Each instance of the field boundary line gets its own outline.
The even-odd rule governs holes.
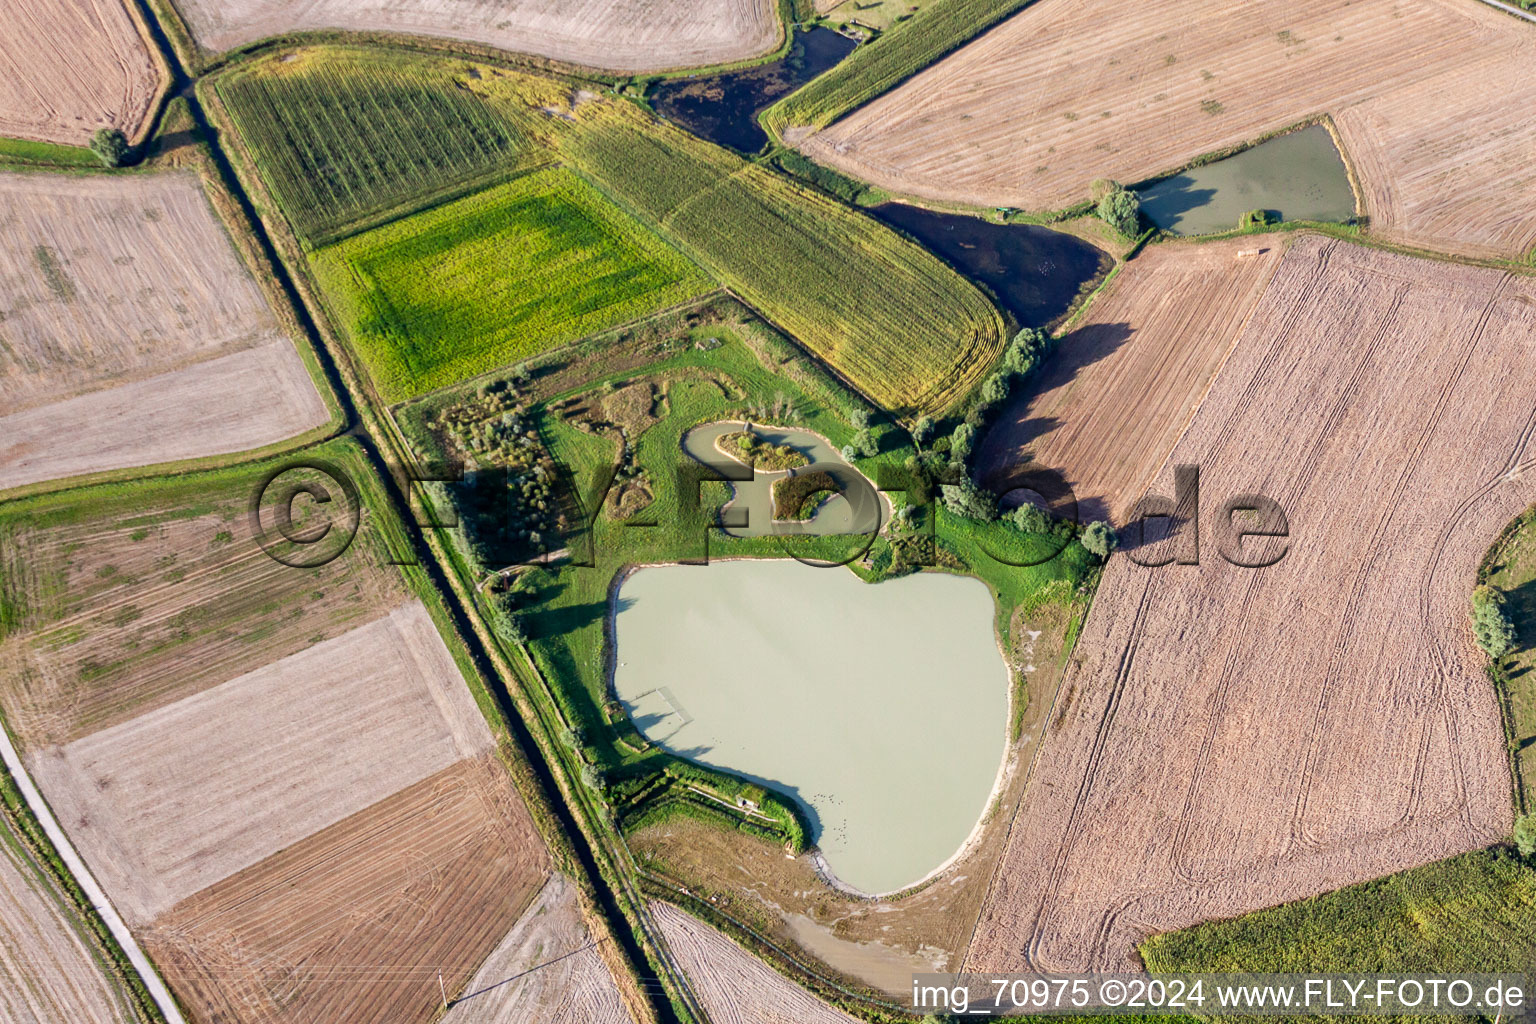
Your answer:
[[[132,964],[168,1024],[187,1024],[175,1000],[121,917],[65,834],[26,770],[7,730],[0,724],[0,755],[24,799],[62,860]]]

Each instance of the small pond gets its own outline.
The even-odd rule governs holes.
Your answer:
[[[804,521],[774,521],[772,485],[786,475],[786,471],[756,470],[752,480],[731,481],[732,497],[724,508],[725,533],[736,536],[873,534],[882,524],[882,508],[878,494],[861,473],[842,459],[841,454],[817,434],[802,429],[752,425],[753,432],[767,444],[788,446],[802,452],[811,464],[794,472],[825,471],[844,487],[844,493],[828,497],[812,518]],[[744,464],[721,451],[716,442],[724,435],[744,429],[740,421],[705,424],[688,431],[681,440],[685,452],[701,463],[728,472],[742,472]]]
[[[1142,213],[1156,226],[1181,234],[1204,234],[1236,229],[1244,213],[1256,209],[1275,211],[1285,220],[1343,221],[1355,216],[1355,198],[1345,165],[1326,126],[1316,125],[1269,140],[1231,157],[1158,181],[1140,191]]]
[[[986,808],[1004,752],[1009,677],[993,633],[994,604],[988,589],[976,579],[932,573],[866,585],[845,568],[819,569],[793,560],[737,560],[700,565],[641,568],[623,582],[616,597],[614,689],[647,739],[677,754],[757,781],[792,796],[806,810],[827,865],[841,882],[868,893],[887,893],[915,883],[945,863],[962,847]]]
[[[1083,285],[1108,267],[1108,257],[1094,246],[1074,236],[1036,225],[991,223],[973,216],[940,213],[900,203],[887,203],[871,208],[872,215],[908,234],[974,280],[988,287],[1002,304],[1023,326],[1042,327],[1067,312]]]
[[[663,80],[654,87],[650,97],[654,110],[705,139],[747,153],[757,153],[768,141],[756,120],[756,113],[837,64],[857,46],[854,41],[830,29],[818,28],[797,34],[787,55],[778,61],[706,77],[686,77]]]

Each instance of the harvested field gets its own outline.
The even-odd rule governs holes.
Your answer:
[[[800,144],[808,155],[896,192],[983,205],[1055,210],[1087,198],[1091,181],[1104,176],[1132,183],[1170,172],[1207,153],[1241,145],[1307,118],[1331,113],[1365,187],[1364,204],[1373,228],[1391,238],[1476,255],[1520,256],[1536,239],[1536,172],[1526,158],[1536,134],[1523,112],[1536,97],[1536,82],[1522,72],[1536,57],[1536,37],[1496,9],[1461,0],[1310,0],[1282,5],[1236,4],[1223,0],[1155,0],[1120,11],[1110,20],[1088,0],[1042,0],[931,68]],[[1508,83],[1490,103],[1487,82]]]
[[[21,511],[0,524],[0,622],[7,636],[0,643],[0,699],[9,726],[24,751],[63,744],[170,704],[370,622],[405,599],[395,570],[376,566],[377,553],[364,541],[318,569],[295,571],[263,552],[250,530],[246,507],[259,472],[232,473],[235,482],[222,488],[200,483],[129,504],[109,490],[93,501],[74,501],[53,514]]]
[[[131,138],[138,136],[158,93],[166,83],[164,69],[157,62],[125,0],[7,0],[2,7],[6,31],[0,35],[0,134],[83,147],[97,128],[117,127]]]
[[[65,1021],[82,1024],[136,1024],[139,1019],[126,1000],[119,981],[109,971],[90,941],[82,937],[83,927],[66,903],[63,895],[30,853],[25,850],[7,820],[0,816],[0,1020],[11,1022]]]
[[[424,606],[413,601],[374,621],[217,686],[70,743],[31,752],[28,765],[69,835],[129,922],[141,926],[173,904],[438,771],[492,747],[492,736]]]
[[[781,37],[773,0],[424,0],[402,3],[385,0],[177,0],[196,40],[208,50],[223,51],[269,36],[307,30],[336,29],[446,37],[608,70],[632,72],[714,64],[750,58],[773,49]]]
[[[656,902],[650,908],[671,952],[683,969],[710,1018],[740,1024],[856,1024],[856,1019],[816,998],[715,929],[670,904]]]
[[[0,489],[58,476],[259,447],[325,423],[329,414],[293,344],[283,332],[259,287],[237,254],[194,173],[117,176],[0,173],[0,224],[6,233],[0,259],[0,383],[8,401],[0,427]]]
[[[975,464],[979,479],[999,490],[1011,469],[1060,471],[1078,500],[1083,521],[1108,518],[1120,524],[1144,493],[1192,416],[1279,262],[1284,242],[1259,242],[1248,238],[1209,244],[1152,246],[1126,265],[1046,363],[1043,372],[1005,406],[979,447]],[[1239,252],[1264,249],[1259,256],[1239,257]]]
[[[251,1024],[379,1024],[433,1020],[440,1003],[437,973],[440,968],[450,996],[462,988],[519,918],[548,872],[547,857],[504,766],[490,754],[442,770],[177,904],[146,931],[144,945],[196,1019]]]
[[[575,890],[568,879],[558,874],[552,876],[521,918],[454,1001],[443,1024],[521,1024],[532,1020],[542,1024],[629,1024],[631,1018],[625,1010],[611,974],[596,950],[581,918]]]
[[[1440,264],[1308,236],[1294,242],[1170,461],[1200,466],[1207,538],[1201,565],[1147,569],[1120,555],[1107,568],[967,958],[967,969],[1128,967],[1143,936],[1314,894],[1483,846],[1507,836],[1510,824],[1509,773],[1498,709],[1467,621],[1466,602],[1483,551],[1530,498],[1519,474],[1536,466],[1536,348],[1536,281],[1499,272]],[[1257,491],[1279,502],[1290,522],[1285,556],[1267,569],[1239,569],[1218,556],[1213,509],[1228,497]],[[1247,558],[1275,554],[1274,542],[1249,539]]]

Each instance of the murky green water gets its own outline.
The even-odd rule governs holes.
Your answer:
[[[1208,234],[1237,228],[1244,213],[1258,208],[1273,211],[1288,220],[1343,221],[1355,216],[1355,199],[1344,163],[1327,129],[1319,124],[1268,141],[1229,158],[1167,178],[1140,191],[1143,213],[1153,224],[1180,234]]]
[[[993,598],[976,579],[925,573],[870,586],[842,568],[821,569],[790,560],[742,560],[640,569],[618,590],[615,690],[646,737],[674,753],[760,781],[794,797],[807,809],[828,867],[842,882],[869,893],[889,892],[919,881],[958,852],[984,811],[1004,753],[1009,677],[993,633]]]
[[[724,509],[726,533],[742,537],[807,534],[821,536],[852,534],[872,534],[881,527],[882,506],[877,493],[866,477],[843,460],[840,453],[816,434],[805,430],[754,425],[752,430],[768,444],[790,446],[808,457],[810,464],[793,472],[825,471],[844,487],[844,493],[828,498],[809,521],[774,521],[772,484],[785,476],[787,471],[755,471],[752,480],[731,481],[733,496]],[[722,435],[742,430],[741,422],[701,424],[684,435],[682,443],[686,453],[707,466],[718,467],[722,475],[741,470],[743,464],[720,451],[715,444]]]

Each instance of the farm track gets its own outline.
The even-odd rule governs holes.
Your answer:
[[[1041,0],[895,89],[796,145],[813,158],[899,194],[983,206],[1061,209],[1083,200],[1096,177],[1139,183],[1322,115],[1330,115],[1357,176],[1371,229],[1390,240],[1473,256],[1519,258],[1536,240],[1536,176],[1524,158],[1533,138],[1520,113],[1536,95],[1536,85],[1517,72],[1536,56],[1536,39],[1525,26],[1474,0],[1313,0],[1276,7],[1211,0],[1152,0],[1109,20],[1087,0]],[[1511,83],[1497,103],[1488,102],[1488,81]]]
[[[1135,943],[1148,933],[1232,915],[1420,864],[1503,837],[1509,815],[1498,713],[1463,625],[1465,593],[1487,540],[1528,503],[1510,481],[1511,468],[1531,464],[1536,421],[1511,388],[1536,400],[1536,357],[1522,341],[1536,325],[1536,289],[1524,278],[1424,261],[1304,236],[1296,240],[1168,463],[1197,463],[1207,508],[1233,494],[1257,490],[1278,499],[1291,523],[1286,557],[1267,569],[1227,566],[1206,544],[1201,565],[1144,569],[1119,556],[1111,563],[1066,682],[1082,694],[1053,730],[1019,814],[1035,826],[1012,832],[968,956],[965,970],[1120,968],[1133,963]],[[1491,382],[1506,396],[1496,407],[1479,397]]]

